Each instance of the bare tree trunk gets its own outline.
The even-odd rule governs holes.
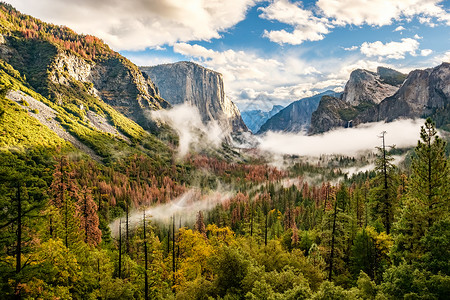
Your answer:
[[[176,248],[175,239],[175,217],[173,214],[172,219],[172,237],[173,241],[172,248],[172,261],[173,281],[173,292],[175,292],[175,274],[176,270],[175,259],[175,246]]]
[[[128,198],[126,201],[126,252],[129,256],[130,253],[129,248],[129,209]]]
[[[332,232],[331,247],[330,259],[329,272],[328,280],[331,281],[332,277],[333,263],[335,247],[335,236],[336,226],[337,212],[338,200],[336,199],[335,207],[334,211],[333,222]]]
[[[265,246],[267,246],[267,242],[268,226],[268,211],[265,216],[265,237],[264,242],[265,240]]]
[[[147,249],[146,230],[146,225],[145,208],[144,210],[143,217],[144,225],[143,230],[144,228],[144,251],[145,269],[145,300],[147,300],[149,299],[148,290],[148,258]]]
[[[16,274],[19,274],[21,270],[21,256],[22,234],[22,207],[20,191],[20,184],[18,181],[17,186],[17,212],[18,216],[17,221],[17,237],[16,258]],[[17,299],[21,299],[20,288],[19,289],[20,282],[18,278],[16,284],[15,298]]]
[[[122,255],[121,251],[122,247],[122,243],[121,228],[121,220],[120,218],[119,225],[119,264],[118,277],[121,278],[121,265]]]

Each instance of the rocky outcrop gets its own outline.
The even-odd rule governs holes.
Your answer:
[[[275,131],[294,132],[307,131],[310,125],[313,112],[318,108],[320,100],[324,95],[339,97],[338,93],[328,90],[317,95],[299,100],[292,103],[269,119],[261,128],[258,133],[264,133],[268,131]]]
[[[402,118],[417,118],[432,117],[436,122],[438,126],[444,127],[449,127],[450,121],[450,63],[444,63],[436,67],[423,70],[415,70],[409,73],[404,81],[400,73],[390,69],[378,70],[379,80],[392,83],[403,82],[394,94],[386,97],[380,103],[363,102],[347,101],[349,96],[344,94],[341,101],[347,104],[347,107],[336,105],[324,105],[320,104],[318,109],[313,115],[310,131],[313,134],[327,131],[337,127],[347,127],[350,125],[355,126],[361,123],[384,121],[390,122]],[[358,94],[363,93],[363,89],[359,89],[359,93],[353,92],[358,89],[352,89],[354,97],[351,99],[367,99],[365,95]],[[373,90],[372,99],[374,99],[373,95],[381,95],[385,90],[384,86],[378,86],[381,91]],[[361,78],[359,74],[366,74],[371,72],[358,70],[351,73]],[[352,77],[345,87],[352,86],[355,80],[351,83]],[[371,85],[375,89],[377,85]]]
[[[253,133],[257,133],[260,129],[262,125],[266,123],[266,121],[283,109],[283,106],[279,105],[274,105],[270,111],[254,110],[242,111],[241,114],[243,120],[246,125]]]
[[[397,71],[385,68],[378,68],[377,73],[376,73],[361,69],[354,70],[351,74],[349,80],[346,85],[342,97],[342,99],[351,105],[356,106],[362,104],[378,104],[387,97],[392,96],[398,89],[400,85],[393,85],[397,82],[391,78],[395,78],[394,74],[402,74]]]
[[[217,121],[224,132],[239,132],[248,130],[242,119],[239,111],[235,104],[227,98],[225,94],[222,76],[221,74],[191,62],[176,62],[178,63],[160,65],[152,67],[140,67],[141,71],[149,75],[152,81],[157,85],[162,97],[168,101],[172,105],[187,103],[197,107],[204,123],[211,121]]]
[[[63,52],[59,52],[54,59],[49,69],[49,78],[52,83],[69,87],[75,82],[81,82],[91,95],[99,98],[130,118],[142,124],[146,122],[145,114],[149,111],[169,107],[169,104],[160,97],[152,81],[141,73],[137,67],[124,58],[119,56],[110,58],[96,62],[89,62],[74,54]]]
[[[325,132],[330,130],[330,129],[342,127],[344,128],[353,126],[353,118],[357,115],[357,110],[351,105],[347,102],[341,99],[329,96],[323,96],[320,101],[319,105],[316,111],[312,113],[311,120],[311,126],[309,130],[309,134],[316,134]]]
[[[439,114],[439,110],[446,108],[450,102],[450,63],[444,63],[439,66],[423,70],[416,70],[411,72],[402,86],[395,95],[384,100],[379,107],[379,119],[390,121],[400,117],[415,118]]]

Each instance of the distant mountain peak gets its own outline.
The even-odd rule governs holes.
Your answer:
[[[258,133],[264,133],[268,131],[278,131],[295,132],[306,131],[309,127],[312,113],[316,110],[322,97],[326,95],[333,95],[339,98],[340,94],[330,90],[326,91],[310,97],[301,99],[293,102],[273,116],[264,124],[261,127]]]

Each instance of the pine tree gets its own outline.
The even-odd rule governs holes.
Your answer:
[[[397,177],[395,171],[395,166],[392,164],[393,158],[390,152],[386,150],[385,139],[385,131],[381,132],[382,143],[382,147],[377,147],[378,151],[378,157],[376,161],[376,176],[371,183],[375,186],[371,189],[372,211],[374,219],[380,219],[385,229],[387,234],[389,234],[391,230],[392,224],[394,221],[394,213],[396,208],[397,188]]]
[[[415,155],[412,160],[412,173],[408,184],[405,205],[402,211],[401,217],[397,225],[396,247],[394,253],[398,263],[402,259],[406,259],[407,262],[413,262],[423,257],[425,249],[424,244],[424,237],[433,225],[449,216],[449,210],[450,188],[449,179],[450,173],[448,161],[445,154],[445,147],[446,143],[436,135],[437,133],[434,122],[430,119],[427,119],[424,126],[421,126],[420,139],[415,150]]]
[[[79,238],[78,237],[79,220],[75,218],[76,212],[76,204],[80,199],[79,187],[75,177],[75,173],[71,164],[69,161],[67,156],[63,155],[56,159],[57,161],[53,175],[53,180],[50,188],[53,196],[50,201],[58,210],[62,220],[54,220],[57,222],[50,222],[53,224],[58,225],[58,223],[62,223],[57,230],[60,236],[63,236],[65,246],[69,248],[69,242],[72,243]],[[53,213],[49,216],[53,219]],[[49,231],[53,231],[52,227]]]
[[[206,228],[204,222],[203,212],[202,211],[198,211],[197,216],[196,224],[195,225],[195,229],[199,232],[206,238]]]
[[[97,206],[92,197],[91,190],[85,186],[82,190],[82,195],[79,199],[77,205],[78,210],[77,213],[80,219],[80,228],[84,231],[85,235],[85,242],[91,245],[97,246],[101,241],[101,232],[99,228],[99,220],[97,212]]]
[[[435,124],[429,117],[421,128],[420,136],[422,141],[419,141],[415,151],[415,156],[412,161],[412,172],[411,181],[409,187],[409,196],[417,201],[422,208],[426,216],[427,228],[431,227],[434,222],[449,213],[450,186],[449,181],[449,167],[445,152],[446,143],[437,135]]]

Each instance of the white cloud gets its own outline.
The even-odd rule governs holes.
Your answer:
[[[439,54],[433,59],[433,63],[436,64],[442,64],[440,63],[445,62],[450,63],[450,51],[447,51],[447,52]]]
[[[299,6],[302,2],[292,3],[287,0],[280,0],[272,3],[266,7],[261,7],[258,9],[262,12],[259,17],[270,20],[275,20],[282,23],[288,24],[294,27],[293,31],[289,32],[283,29],[269,31],[265,30],[263,36],[268,38],[273,42],[281,44],[287,44],[298,45],[306,41],[315,41],[322,40],[325,34],[329,33],[329,29],[330,25],[327,19],[314,16],[312,12],[313,11],[305,10]]]
[[[206,1],[194,0],[177,1],[173,0],[130,0],[126,1],[108,0],[80,0],[76,1],[56,0],[9,0],[8,2],[21,11],[52,23],[65,25],[81,33],[88,33],[100,37],[115,50],[138,50],[165,44],[172,44],[180,41],[207,40],[220,37],[220,33],[230,28],[245,18],[247,10],[255,4],[255,0],[210,0]]]
[[[423,49],[422,51],[421,49],[421,54],[419,55],[424,56],[428,56],[434,51],[430,49]]]
[[[356,46],[351,46],[353,47],[345,48],[344,49],[344,50],[349,51],[353,51],[358,49],[360,47]]]
[[[384,44],[380,41],[377,41],[372,43],[364,42],[361,46],[360,52],[369,57],[381,57],[391,59],[404,59],[406,52],[413,56],[417,55],[415,54],[419,46],[419,42],[417,40],[409,38],[401,39],[401,42],[391,42]]]
[[[394,144],[399,148],[415,146],[419,137],[420,127],[423,123],[423,120],[401,120],[390,123],[367,123],[355,128],[341,129],[334,130],[321,135],[307,136],[300,134],[278,133],[269,132],[261,138],[260,147],[262,150],[271,152],[277,154],[293,154],[307,156],[318,156],[321,154],[336,154],[355,155],[362,151],[371,150],[375,151],[375,147],[380,146],[381,141],[377,136],[383,131],[387,131],[386,139],[389,145]],[[283,147],[278,146],[283,144]]]
[[[342,25],[350,24],[357,25],[361,25],[365,24],[378,26],[391,25],[393,20],[399,20],[404,19],[409,22],[412,17],[416,16],[432,18],[436,18],[439,22],[444,22],[450,26],[450,14],[439,5],[443,0],[373,0],[369,1],[365,0],[318,0],[317,5],[322,11],[324,15],[335,20],[335,24]]]
[[[330,29],[336,26],[355,25],[359,26],[362,25],[382,26],[392,24],[394,20],[402,20],[410,23],[414,17],[418,17],[419,21],[433,27],[440,22],[450,26],[450,13],[443,9],[440,3],[444,0],[373,0],[369,1],[365,0],[318,0],[314,9],[310,10],[302,8],[302,1],[292,3],[288,0],[275,0],[266,7],[258,8],[261,12],[260,17],[265,19],[277,21],[292,26],[292,30],[280,29],[282,30],[265,30],[263,36],[268,38],[273,42],[281,44],[287,44],[298,45],[306,41],[316,41],[324,39],[324,36],[330,32]],[[393,31],[400,31],[405,30],[404,26],[399,26]]]

